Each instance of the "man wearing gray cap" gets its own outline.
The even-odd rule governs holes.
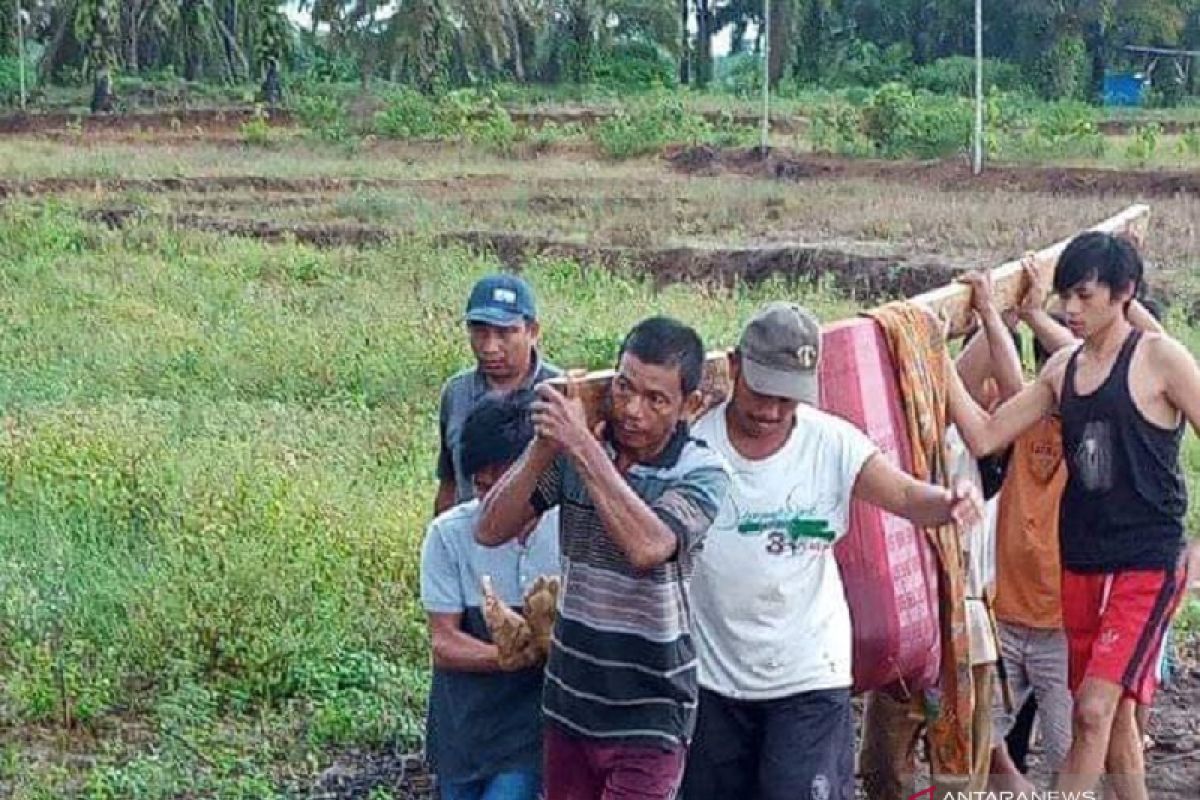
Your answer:
[[[851,620],[832,546],[847,532],[851,499],[861,499],[924,526],[979,519],[982,501],[971,487],[952,490],[920,482],[891,465],[866,435],[847,422],[817,409],[821,335],[818,321],[806,308],[778,301],[762,307],[745,328],[731,362],[732,396],[696,423],[693,434],[728,459],[734,482],[697,562],[693,585],[700,686],[699,716],[682,789],[685,800],[714,798],[854,800],[854,741],[851,708]]]

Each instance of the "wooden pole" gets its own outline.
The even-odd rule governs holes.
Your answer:
[[[974,315],[971,309],[971,291],[968,286],[956,282],[911,298],[910,302],[921,305],[948,323],[949,334],[952,338],[962,336],[971,329]],[[729,391],[729,349],[711,351],[707,354],[701,388],[703,399],[694,416],[723,401]],[[590,372],[576,370],[568,373],[584,405],[590,425],[600,421],[609,382],[615,374],[614,369]],[[1001,311],[1016,308],[1027,289],[1020,259],[1003,264],[992,271],[995,300]],[[1143,242],[1151,210],[1145,205],[1134,205],[1090,229],[1115,234],[1130,233]],[[1034,253],[1036,268],[1043,278],[1052,275],[1057,259],[1070,240],[1066,239]],[[550,382],[565,392],[567,378],[559,378]]]

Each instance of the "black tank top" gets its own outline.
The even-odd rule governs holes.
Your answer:
[[[1142,334],[1135,330],[1127,337],[1107,378],[1093,394],[1078,395],[1074,383],[1079,349],[1069,359],[1064,376],[1060,404],[1063,444],[1069,471],[1060,514],[1060,536],[1063,567],[1076,572],[1092,573],[1142,569],[1174,569],[1183,547],[1187,492],[1178,460],[1184,428],[1183,422],[1171,431],[1147,421],[1134,404],[1129,385],[1130,364]]]

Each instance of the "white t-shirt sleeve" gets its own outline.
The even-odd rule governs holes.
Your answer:
[[[456,558],[450,549],[437,520],[428,527],[422,553],[420,584],[422,605],[427,613],[459,613],[465,611],[466,601],[459,576],[459,566]]]

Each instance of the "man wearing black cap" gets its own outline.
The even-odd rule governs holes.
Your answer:
[[[682,787],[685,800],[732,798],[854,800],[854,739],[851,706],[851,622],[833,546],[847,532],[851,499],[861,499],[924,526],[978,520],[983,509],[976,489],[968,484],[951,490],[917,481],[891,464],[865,434],[847,422],[817,409],[821,335],[818,320],[801,306],[779,301],[764,306],[746,326],[731,362],[732,399],[708,412],[694,427],[694,434],[727,459],[733,472],[733,484],[697,560],[693,589],[700,690],[698,723]]]
[[[459,451],[459,441],[465,420],[478,401],[491,392],[504,394],[521,389],[530,389],[538,383],[561,374],[557,368],[541,361],[537,348],[540,331],[533,290],[523,279],[508,273],[485,276],[475,284],[468,299],[465,316],[471,348],[476,360],[476,366],[460,372],[447,381],[442,391],[440,406],[440,448],[437,471],[439,487],[435,503],[435,515],[472,497],[471,481],[463,474]]]

